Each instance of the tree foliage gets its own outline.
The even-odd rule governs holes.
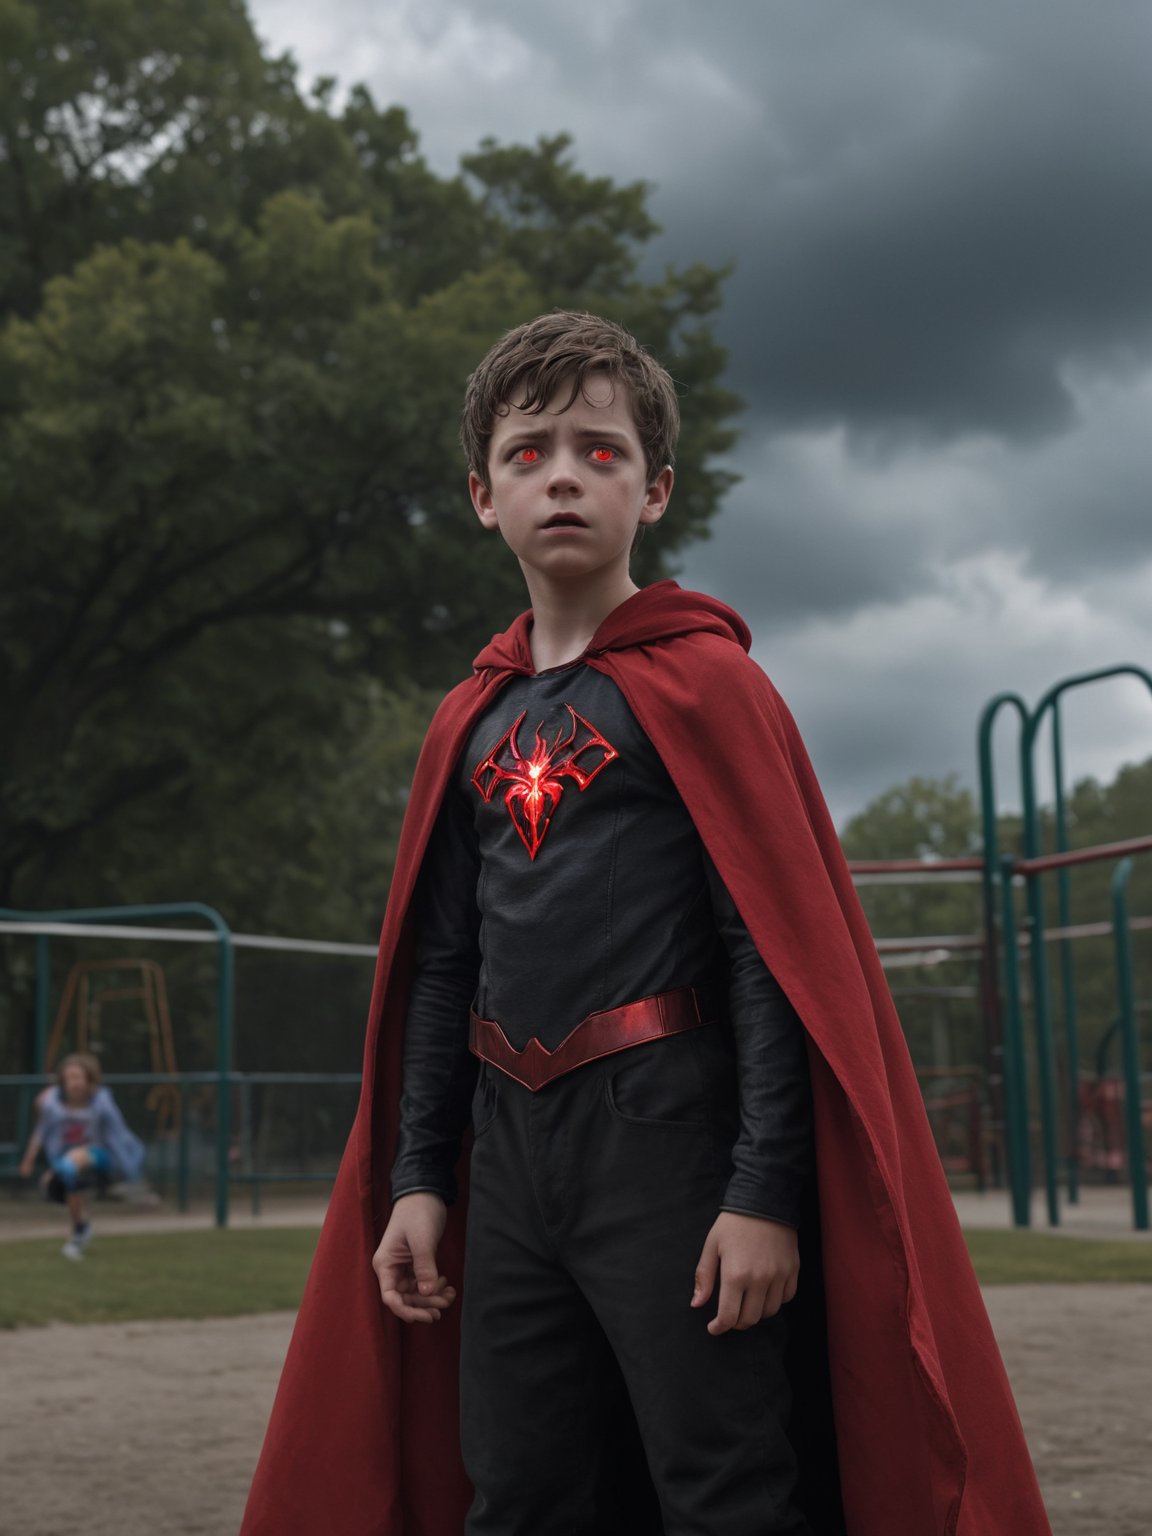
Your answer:
[[[662,575],[671,551],[705,532],[728,480],[713,458],[731,444],[735,400],[720,383],[724,359],[708,327],[724,275],[701,265],[642,282],[638,262],[654,231],[644,187],[584,174],[562,133],[523,147],[484,142],[447,178],[427,166],[405,113],[356,86],[338,108],[334,81],[301,92],[292,60],[263,52],[240,0],[0,0],[0,519],[5,533],[0,610],[0,903],[33,907],[195,896],[218,903],[240,924],[345,936],[369,931],[383,904],[385,867],[421,727],[440,688],[460,675],[478,646],[524,604],[518,569],[474,525],[455,431],[464,379],[488,344],[507,327],[549,306],[591,307],[620,319],[669,362],[685,393],[679,485],[669,518],[638,553],[638,579]]]

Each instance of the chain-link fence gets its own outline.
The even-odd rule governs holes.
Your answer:
[[[126,1120],[145,1143],[147,1185],[182,1205],[212,1195],[220,1222],[226,1221],[230,1191],[241,1185],[257,1200],[267,1187],[323,1185],[333,1177],[355,1112],[375,947],[232,934],[217,914],[192,904],[185,907],[64,914],[5,914],[0,921],[0,1177],[17,1191],[19,1160],[36,1120],[35,1100],[65,1055],[81,1050],[97,1055]]]

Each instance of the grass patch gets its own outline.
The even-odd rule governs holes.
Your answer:
[[[155,1319],[191,1319],[293,1309],[298,1306],[318,1234],[313,1229],[271,1229],[262,1231],[202,1231],[167,1234],[97,1237],[82,1262],[70,1262],[60,1255],[60,1239],[18,1241],[0,1245],[0,1329],[51,1322],[87,1323]]]
[[[269,1229],[257,1231],[205,1231],[101,1237],[99,1233],[84,1261],[72,1264],[60,1256],[60,1238],[0,1244],[0,1329],[57,1322],[88,1323],[158,1319],[195,1319],[297,1308],[317,1238],[315,1229]],[[972,1231],[965,1235],[982,1284],[1124,1282],[1152,1283],[1152,1243],[1084,1240],[1033,1232]]]
[[[1081,1239],[1026,1231],[994,1231],[972,1230],[964,1234],[981,1284],[1048,1283],[1152,1283],[1152,1242]]]

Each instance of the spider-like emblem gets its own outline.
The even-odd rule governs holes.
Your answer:
[[[507,785],[503,799],[518,833],[532,861],[536,857],[564,789],[563,779],[571,779],[582,792],[605,766],[620,755],[592,725],[566,704],[569,721],[567,729],[562,723],[550,741],[537,726],[531,755],[524,757],[518,743],[518,732],[528,711],[523,711],[500,740],[477,766],[471,780],[485,801],[490,803],[497,786]]]

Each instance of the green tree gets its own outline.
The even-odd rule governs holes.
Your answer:
[[[405,113],[356,87],[338,111],[331,80],[301,94],[291,59],[266,57],[238,0],[43,0],[0,3],[0,510],[5,546],[0,608],[0,902],[25,907],[197,896],[218,903],[237,924],[344,936],[372,931],[382,908],[386,869],[421,728],[436,696],[522,598],[516,566],[477,531],[464,491],[456,425],[463,382],[485,348],[506,327],[550,305],[592,306],[623,320],[668,361],[685,389],[680,484],[670,517],[637,554],[638,578],[654,579],[683,541],[705,533],[729,478],[713,461],[731,442],[736,399],[721,384],[724,357],[708,327],[724,274],[699,266],[641,282],[638,261],[654,231],[642,183],[622,187],[580,171],[563,134],[529,147],[483,143],[450,178],[429,169]]]
[[[864,860],[914,859],[928,862],[980,854],[980,818],[975,799],[953,774],[940,781],[915,777],[883,793],[845,825],[841,840],[848,858]],[[977,973],[971,952],[960,951],[951,959],[916,964],[916,955],[890,956],[888,978],[914,1058],[920,1067],[979,1063],[984,1055],[976,991]],[[979,886],[940,876],[927,881],[878,881],[860,884],[859,894],[875,936],[885,939],[907,939],[936,935],[970,935],[979,932],[981,920]]]
[[[939,781],[915,777],[881,794],[845,825],[840,840],[850,860],[915,859],[927,862],[977,856],[981,853],[980,814],[973,796],[954,773]],[[927,883],[892,882],[862,885],[862,898],[875,932],[890,937],[972,932],[980,925],[978,887],[939,878]]]

